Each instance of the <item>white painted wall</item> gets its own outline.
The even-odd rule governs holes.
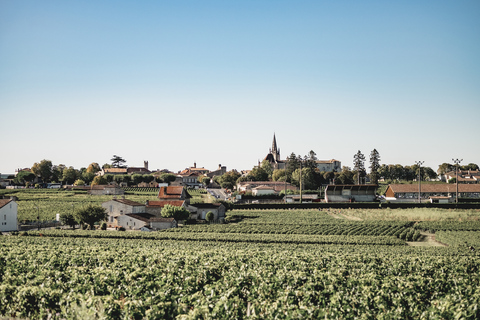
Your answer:
[[[17,217],[18,205],[15,201],[11,201],[1,208],[0,209],[0,231],[2,232],[13,231],[17,231],[18,229]]]

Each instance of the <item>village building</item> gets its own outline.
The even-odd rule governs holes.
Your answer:
[[[273,169],[285,169],[286,167],[286,161],[280,159],[280,150],[277,146],[275,134],[274,133],[273,139],[272,146],[269,150],[269,152],[262,161],[267,161],[271,164]]]
[[[260,186],[264,186],[273,188],[274,192],[278,193],[283,190],[289,190],[296,191],[298,188],[287,182],[277,181],[245,181],[243,182],[239,182],[236,187],[238,192],[252,192],[253,194],[253,189],[258,187]]]
[[[143,227],[147,226],[150,227],[150,225],[151,219],[155,217],[155,216],[145,213],[128,213],[130,214],[125,214],[117,217],[117,221],[118,227],[122,227],[126,229],[127,230],[139,230]]]
[[[325,202],[372,202],[376,200],[376,190],[378,187],[378,185],[372,184],[365,184],[361,185],[328,185],[325,189]]]
[[[142,167],[127,167],[127,174],[151,174],[151,172],[148,168],[148,161],[144,161],[144,166]]]
[[[186,201],[187,205],[189,204],[191,197],[183,186],[169,186],[167,187],[160,187],[159,192],[157,198],[160,200],[182,200]]]
[[[458,174],[458,183],[461,184],[475,184],[480,183],[480,171],[478,170],[459,170],[457,174],[457,172],[453,171],[448,172],[441,176],[441,180],[445,182],[449,182],[452,179],[456,179]]]
[[[166,200],[152,201],[148,200],[146,203],[145,212],[155,216],[157,217],[161,217],[161,212],[165,205],[169,205],[173,206],[186,208],[188,211],[188,206],[185,200]]]
[[[341,163],[339,160],[332,159],[330,160],[317,160],[315,161],[316,165],[320,172],[339,172],[342,170]]]
[[[0,199],[0,232],[4,232],[17,231],[18,229],[18,223],[17,219],[18,205],[13,199]]]
[[[309,203],[316,202],[320,202],[321,200],[318,194],[302,194],[302,198],[299,194],[294,194],[288,195],[288,194],[284,197],[284,201],[287,203],[299,203],[301,198],[302,202],[303,203]]]
[[[191,218],[193,219],[204,220],[206,219],[206,214],[210,211],[212,212],[214,216],[213,220],[215,221],[224,219],[225,217],[226,208],[223,204],[217,203],[197,203],[190,206],[194,208],[194,210],[191,214]]]
[[[390,184],[385,193],[386,200],[399,201],[414,201],[418,199],[419,189],[419,184]],[[456,198],[457,186],[456,184],[421,184],[420,189],[421,199],[429,199],[434,196],[433,200],[440,200],[440,198],[434,198],[439,197]],[[458,198],[480,198],[480,184],[466,184],[458,183]]]
[[[121,198],[123,199],[113,199],[109,201],[102,203],[102,207],[105,208],[107,213],[108,213],[107,224],[110,227],[119,227],[120,225],[118,222],[118,217],[123,215],[130,214],[136,214],[145,213],[145,205],[134,201]]]
[[[252,193],[254,196],[258,196],[275,194],[275,188],[271,186],[261,185],[252,189]]]

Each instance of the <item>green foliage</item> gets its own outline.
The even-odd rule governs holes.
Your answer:
[[[124,168],[125,166],[126,160],[119,156],[115,155],[114,154],[111,160],[112,162],[112,167],[117,168]]]
[[[160,175],[161,182],[168,183],[174,182],[176,180],[176,176],[173,174],[168,173],[164,173]]]
[[[227,172],[221,176],[216,179],[217,183],[219,183],[222,188],[227,189],[233,190],[235,186],[238,179],[241,175],[237,171],[233,170],[228,172]]]
[[[95,176],[95,177],[91,183],[91,185],[106,185],[107,183],[107,181],[105,177],[103,176]]]
[[[49,182],[50,182],[53,175],[53,166],[51,161],[47,160],[43,159],[45,160],[40,161],[40,163],[34,163],[31,169],[33,173],[37,176],[41,178],[44,183]]]
[[[64,225],[68,225],[69,226],[73,229],[75,229],[75,225],[78,223],[76,215],[75,215],[71,212],[65,212],[61,214],[60,215],[60,220]]]
[[[77,219],[80,223],[88,225],[90,229],[94,229],[94,224],[101,221],[106,220],[108,216],[108,214],[105,209],[101,206],[98,206],[90,205],[86,207],[79,210],[75,213]]]
[[[74,182],[75,187],[76,186],[84,186],[86,184],[84,180],[78,179]]]
[[[167,204],[162,208],[161,213],[162,217],[166,218],[170,218],[173,217],[176,221],[182,220],[186,220],[190,216],[190,212],[186,209],[184,207],[180,207]]]
[[[208,211],[206,214],[205,219],[210,222],[214,220],[214,213],[212,211]]]

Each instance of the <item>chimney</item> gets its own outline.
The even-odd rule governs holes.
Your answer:
[[[217,169],[221,170],[221,164],[219,164],[219,168]]]
[[[196,162],[194,162],[194,168],[196,168]]]

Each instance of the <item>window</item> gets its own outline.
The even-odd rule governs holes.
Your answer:
[[[4,216],[4,220],[6,220],[6,213]]]

